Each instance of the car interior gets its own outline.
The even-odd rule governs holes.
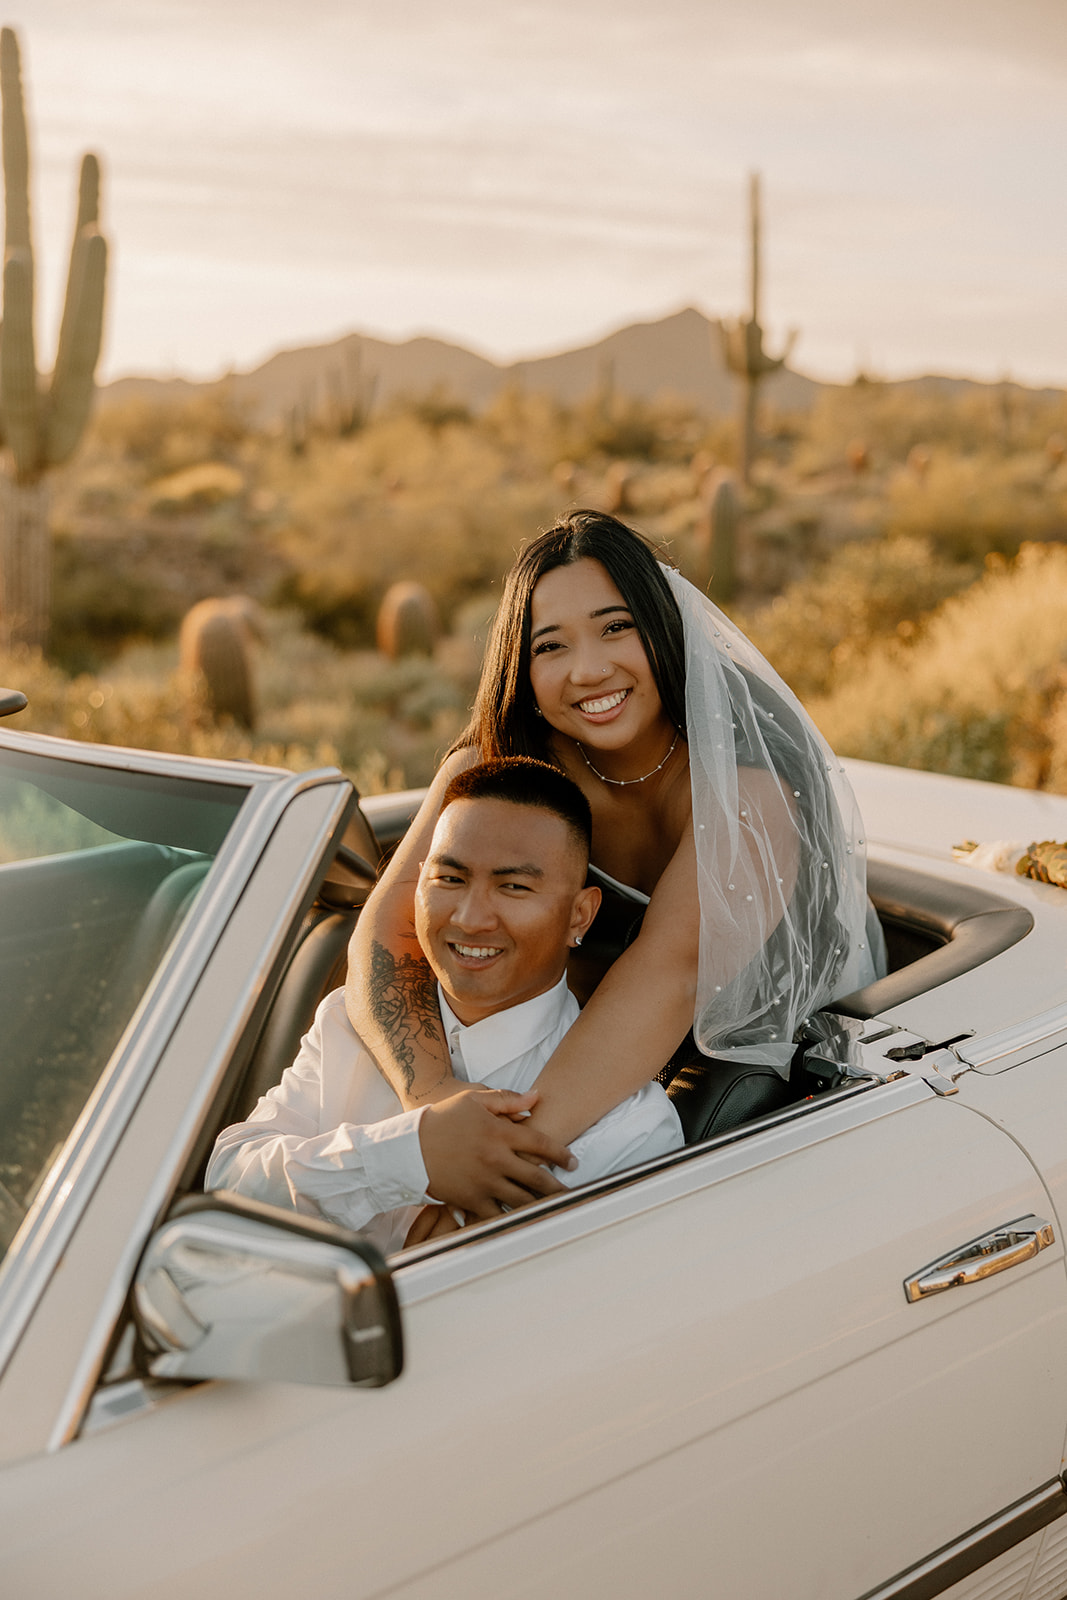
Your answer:
[[[216,1126],[246,1119],[260,1096],[275,1084],[295,1055],[320,999],[346,979],[348,939],[374,881],[415,814],[411,795],[390,804],[383,796],[373,803],[373,824],[357,805],[300,928],[297,939]],[[867,1019],[985,961],[1025,936],[1033,922],[1027,910],[979,886],[954,886],[917,871],[870,862],[869,889],[887,939],[889,975],[839,1001],[834,1009],[846,1017]],[[807,1069],[801,1047],[788,1083],[772,1068],[714,1061],[699,1053],[689,1039],[665,1065],[659,1077],[677,1108],[689,1146],[730,1133],[791,1105],[841,1088],[845,1080]],[[642,908],[617,890],[605,890],[601,909],[583,944],[583,976],[587,981],[591,965],[603,972],[633,937]]]
[[[5,864],[5,930],[0,931],[0,992],[8,992],[5,1072],[0,1077],[0,1107],[19,1105],[25,1114],[7,1117],[0,1147],[6,1182],[0,1182],[0,1251],[25,1216],[35,1178],[47,1166],[56,1128],[69,1128],[111,1049],[103,1032],[118,1035],[209,869],[213,841],[179,833],[184,849],[125,839],[77,852],[79,871],[71,876],[71,854]],[[320,999],[346,979],[348,940],[376,877],[411,822],[419,796],[376,797],[364,812],[357,801],[289,947],[264,986],[258,1012],[232,1064],[223,1101],[203,1134],[184,1188],[198,1189],[217,1129],[244,1118],[294,1059]],[[989,959],[1024,937],[1033,923],[1028,911],[979,885],[952,884],[917,871],[870,862],[868,885],[888,942],[889,975],[838,1001],[833,1010],[848,1018],[867,1019]],[[689,1146],[734,1133],[760,1119],[841,1088],[848,1080],[809,1065],[800,1046],[788,1082],[770,1067],[712,1060],[699,1053],[690,1037],[658,1074],[676,1107]],[[586,938],[572,985],[582,1000],[637,932],[643,903],[602,880],[602,906]],[[44,1007],[65,1020],[66,1044],[42,1064],[36,1020]]]

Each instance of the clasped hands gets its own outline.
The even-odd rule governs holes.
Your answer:
[[[408,1247],[457,1230],[464,1221],[487,1220],[543,1197],[564,1191],[565,1187],[548,1169],[551,1165],[572,1171],[577,1164],[568,1149],[531,1125],[529,1117],[540,1096],[535,1089],[520,1093],[471,1084],[428,1105],[419,1123],[419,1137],[428,1180],[427,1191],[442,1203],[424,1207],[405,1239]],[[450,1089],[456,1080],[447,1080]]]

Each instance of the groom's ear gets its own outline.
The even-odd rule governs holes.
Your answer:
[[[579,890],[573,902],[571,923],[568,933],[568,944],[572,947],[583,938],[594,920],[602,899],[601,890],[594,886],[586,886]]]

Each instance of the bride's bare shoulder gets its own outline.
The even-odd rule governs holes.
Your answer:
[[[479,763],[483,759],[476,745],[464,745],[450,752],[443,760],[435,776],[434,784],[445,785],[460,773]]]

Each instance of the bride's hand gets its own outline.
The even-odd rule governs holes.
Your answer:
[[[420,1143],[428,1179],[428,1191],[435,1200],[465,1212],[469,1219],[481,1220],[498,1216],[504,1207],[517,1208],[545,1195],[561,1192],[566,1188],[546,1169],[553,1164],[571,1171],[577,1164],[566,1147],[529,1125],[528,1114],[539,1098],[536,1090],[520,1094],[474,1085],[428,1106],[419,1123]]]
[[[458,1231],[463,1225],[459,1219],[460,1213],[454,1213],[446,1206],[428,1205],[420,1211],[406,1236],[404,1248],[409,1249],[426,1242]]]

